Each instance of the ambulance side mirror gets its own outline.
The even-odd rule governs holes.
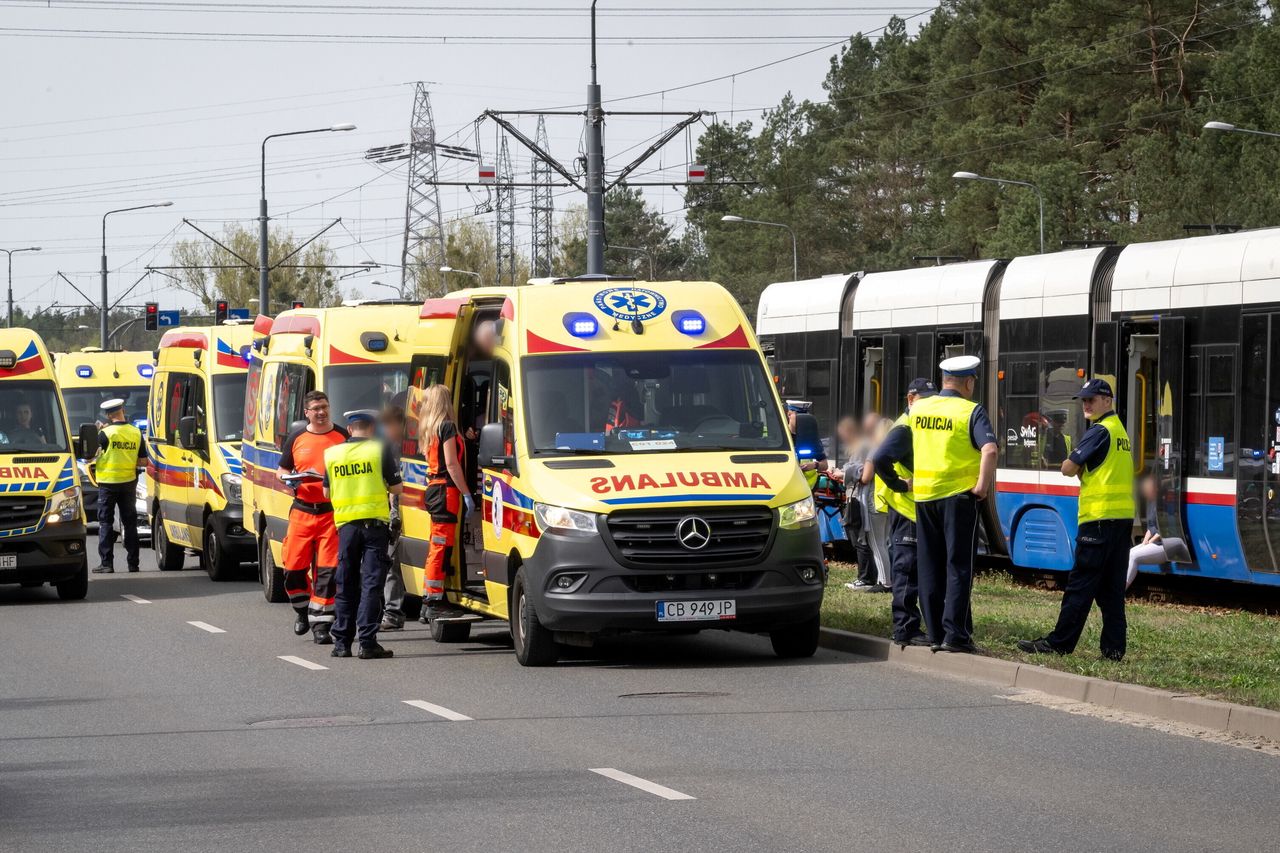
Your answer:
[[[478,460],[482,468],[494,468],[508,470],[516,474],[516,463],[515,458],[504,445],[505,441],[503,423],[490,423],[482,426],[479,439]]]
[[[812,460],[817,458],[823,445],[819,423],[816,417],[807,413],[797,413],[795,417],[796,429],[794,437],[796,450],[800,461]]]
[[[98,430],[94,424],[86,423],[80,425],[76,442],[76,453],[79,459],[93,459],[96,455]]]
[[[196,424],[196,418],[193,416],[185,416],[180,419],[178,432],[179,442],[180,446],[185,449],[193,449],[196,444],[195,438]]]

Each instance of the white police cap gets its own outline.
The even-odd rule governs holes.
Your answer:
[[[362,409],[344,412],[344,417],[348,424],[363,422],[371,423],[376,422],[378,415],[378,411],[371,409]]]
[[[977,356],[963,355],[946,359],[940,362],[939,366],[943,373],[947,375],[959,377],[976,376],[978,368],[981,362]]]
[[[108,413],[123,408],[125,404],[125,400],[121,398],[113,398],[103,401],[100,405],[100,409],[104,412]]]

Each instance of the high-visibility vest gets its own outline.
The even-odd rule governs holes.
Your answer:
[[[326,471],[328,476],[330,500],[334,508],[334,520],[336,527],[357,520],[379,520],[390,523],[389,495],[382,469],[383,445],[378,440],[349,441],[326,449],[324,456]]]
[[[962,397],[938,395],[917,400],[908,415],[912,433],[914,474],[913,481],[914,496],[917,503],[943,499],[972,490],[979,480],[981,452],[973,446],[969,429],[970,419],[978,404]]]
[[[1119,418],[1113,415],[1099,420],[1095,424],[1107,429],[1109,442],[1107,455],[1102,463],[1093,470],[1081,470],[1080,476],[1079,523],[1109,519],[1134,519],[1135,513],[1133,462],[1129,436]]]
[[[142,436],[140,430],[131,424],[114,421],[103,428],[102,434],[106,436],[108,444],[107,449],[100,449],[95,466],[97,483],[108,485],[130,483],[137,479],[137,464],[141,448]]]
[[[897,492],[889,488],[877,473],[875,480],[875,495],[878,507],[882,505],[892,509],[914,522],[916,518],[915,502],[912,491],[902,492]],[[912,471],[900,463],[894,462],[893,468],[897,475],[904,480],[912,479]],[[908,423],[909,414],[905,413],[895,421],[895,428]]]

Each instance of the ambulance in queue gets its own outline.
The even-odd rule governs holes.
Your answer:
[[[215,582],[240,578],[242,563],[255,559],[254,538],[245,530],[241,492],[242,463],[240,449],[245,407],[245,389],[254,330],[248,322],[233,320],[219,326],[181,327],[164,332],[157,352],[149,404],[148,457],[146,475],[153,544],[161,571],[182,570],[188,550],[197,553],[201,566]]]
[[[309,391],[320,390],[328,394],[333,422],[344,425],[343,412],[359,409],[382,410],[387,404],[402,403],[407,382],[412,338],[417,326],[420,302],[356,302],[330,308],[299,308],[282,312],[254,339],[243,428],[245,526],[256,537],[260,578],[267,601],[284,602],[283,541],[295,492],[276,477],[284,442],[294,428],[305,424],[303,401]]]
[[[57,379],[67,411],[68,419],[74,434],[78,435],[85,424],[95,426],[106,420],[100,408],[101,402],[114,398],[124,399],[127,421],[138,427],[145,437],[148,431],[148,402],[154,368],[154,353],[149,351],[108,351],[95,347],[87,347],[75,352],[58,354],[55,358]],[[97,484],[91,466],[95,453],[91,452],[88,458],[78,458],[85,515],[91,530],[97,523]],[[146,505],[146,481],[139,477],[139,498]],[[139,511],[139,520],[150,517],[146,511]],[[149,529],[139,531],[145,538]]]
[[[812,495],[801,471],[782,405],[751,327],[733,297],[718,284],[703,282],[644,282],[596,277],[462,291],[423,303],[411,368],[402,467],[405,478],[398,559],[410,593],[421,596],[432,524],[425,505],[428,437],[418,435],[417,419],[426,387],[443,381],[453,392],[459,430],[466,438],[466,473],[480,499],[460,530],[445,583],[447,600],[471,614],[509,621],[517,658],[524,665],[551,665],[566,645],[586,646],[599,636],[631,631],[687,633],[709,628],[767,633],[779,657],[809,657],[816,649],[825,572]],[[468,635],[471,622],[464,618],[433,621],[432,634],[439,641],[460,641]]]
[[[76,457],[93,451],[75,447],[50,355],[37,332],[21,328],[0,328],[0,583],[34,587],[51,582],[62,600],[84,599],[88,586],[86,529]],[[91,445],[96,448],[96,430]]]

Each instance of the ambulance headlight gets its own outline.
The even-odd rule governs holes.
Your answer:
[[[564,532],[574,532],[595,534],[597,530],[596,519],[595,515],[563,507],[539,503],[535,503],[534,508],[535,517],[540,529]]]
[[[703,315],[694,310],[680,310],[673,313],[672,320],[678,331],[686,335],[695,336],[703,334],[706,330],[706,321]]]
[[[595,336],[599,330],[598,320],[593,315],[583,312],[571,312],[564,315],[563,320],[566,330],[572,335],[579,338],[587,338]]]
[[[816,506],[811,495],[799,501],[779,508],[779,524],[782,529],[798,529],[813,526],[816,522]]]
[[[229,503],[242,503],[242,479],[240,475],[232,473],[225,473],[221,475],[224,495]]]
[[[80,490],[77,486],[54,494],[50,499],[49,503],[50,511],[46,519],[47,524],[55,524],[73,521],[80,517]]]

